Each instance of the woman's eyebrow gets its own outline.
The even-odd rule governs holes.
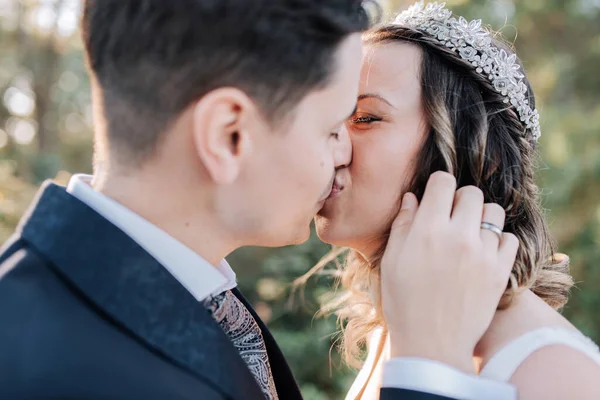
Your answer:
[[[366,93],[358,96],[357,101],[363,100],[365,99],[374,98],[382,101],[390,106],[390,107],[395,108],[391,103],[382,96],[374,93]]]

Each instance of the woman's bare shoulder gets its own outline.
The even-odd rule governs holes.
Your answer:
[[[589,354],[567,345],[562,344],[546,346],[534,352],[520,365],[509,381],[517,386],[520,400],[539,399],[564,399],[569,398],[585,400],[600,399],[600,363]]]

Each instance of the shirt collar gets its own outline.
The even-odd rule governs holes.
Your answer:
[[[87,205],[124,232],[143,248],[172,274],[199,302],[211,296],[236,287],[236,275],[225,259],[215,267],[199,255],[161,229],[112,199],[94,190],[91,185],[93,176],[79,174],[72,177],[66,191]]]

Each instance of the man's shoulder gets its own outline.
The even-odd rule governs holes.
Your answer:
[[[99,337],[113,335],[117,338],[132,340],[132,337],[123,333],[123,329],[91,301],[54,267],[52,263],[24,240],[16,240],[0,254],[0,340],[0,348],[18,342],[25,344],[31,349],[44,346],[66,350],[67,346],[74,350],[78,347],[89,345],[100,349],[105,343]],[[85,269],[86,264],[79,267]]]
[[[0,310],[4,307],[10,306],[14,309],[24,310],[29,303],[38,301],[44,304],[56,300],[56,296],[50,296],[49,292],[58,292],[67,290],[60,278],[52,269],[49,262],[24,240],[16,236],[8,240],[0,251]]]
[[[73,335],[85,333],[81,328],[76,330],[77,325],[88,326],[93,330],[95,323],[92,317],[95,313],[85,301],[52,267],[51,263],[40,254],[25,241],[17,238],[6,244],[0,254],[0,339],[0,348],[16,343],[32,341],[29,345],[46,342],[58,334],[65,339]],[[88,318],[84,318],[85,312],[89,314]]]
[[[0,251],[0,308],[10,305],[15,307],[22,306],[24,301],[29,300],[33,300],[46,294],[46,290],[41,290],[45,287],[49,288],[53,286],[57,287],[58,281],[54,273],[50,270],[48,261],[34,250],[29,244],[17,235],[15,235],[6,242]]]
[[[4,355],[0,359],[0,372],[10,367],[6,365],[9,360],[30,370],[34,363],[42,371],[46,365],[52,365],[57,371],[64,364],[81,356],[85,359],[86,353],[96,348],[97,356],[102,356],[105,344],[101,337],[119,332],[119,328],[113,324],[87,301],[85,295],[79,292],[53,268],[52,264],[26,242],[22,240],[17,240],[7,246],[0,256],[0,353]],[[14,373],[19,368],[13,368]]]
[[[195,393],[208,399],[222,399],[219,391],[175,365],[168,359],[154,351],[97,307],[57,272],[53,269],[52,264],[24,241],[18,240],[8,244],[0,255],[0,369],[0,398],[33,398],[52,392],[59,397],[84,398],[113,398],[128,394],[136,398],[156,399],[161,398],[187,399],[189,394]]]

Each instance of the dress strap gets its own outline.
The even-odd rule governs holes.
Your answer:
[[[512,341],[491,357],[489,361],[484,366],[479,375],[483,377],[500,381],[508,381],[523,362],[534,352],[544,347],[552,345],[566,345],[585,354],[594,360],[600,365],[600,352],[598,346],[590,339],[585,336],[579,331],[556,327],[545,327],[527,333]]]

